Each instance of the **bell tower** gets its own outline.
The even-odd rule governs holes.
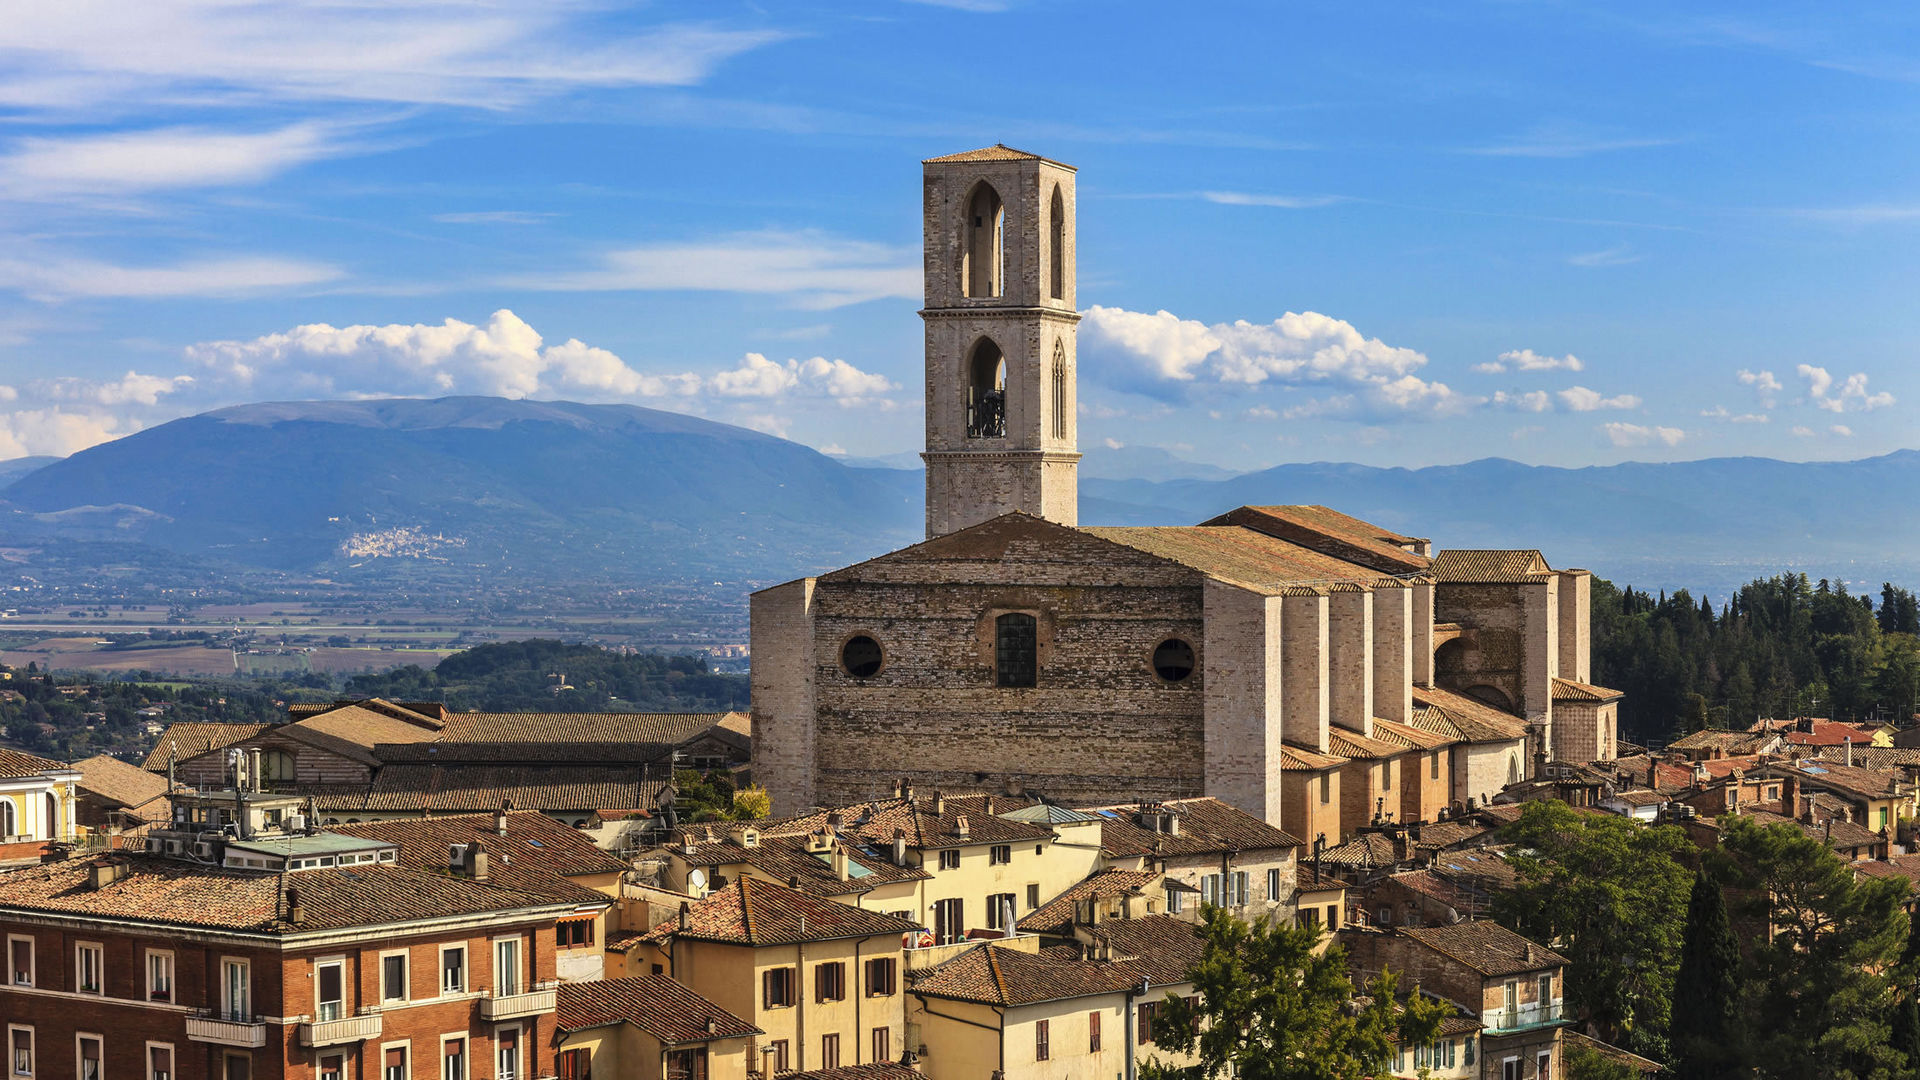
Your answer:
[[[1075,169],[1023,151],[997,146],[923,161],[926,387],[926,521],[930,539],[1018,510],[1070,526],[1078,522],[1075,393]]]

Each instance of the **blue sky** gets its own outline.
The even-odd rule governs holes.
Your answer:
[[[1236,469],[1318,459],[1415,466],[1495,456],[1562,465],[1751,454],[1797,459],[1862,457],[1919,444],[1920,14],[1909,5],[1850,5],[1846,15],[1792,4],[1342,3],[1172,5],[1044,0],[742,4],[47,3],[12,12],[0,42],[0,457],[67,452],[177,416],[254,399],[471,393],[631,402],[749,424],[837,453],[880,455],[920,446],[919,159],[1001,141],[1079,166],[1082,445],[1155,446]]]

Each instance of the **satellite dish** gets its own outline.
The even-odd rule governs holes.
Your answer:
[[[705,870],[698,868],[694,868],[689,872],[688,881],[689,891],[703,891],[707,883],[707,876]]]

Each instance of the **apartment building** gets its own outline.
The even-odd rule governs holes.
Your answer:
[[[48,852],[51,844],[72,837],[75,832],[74,812],[75,786],[82,776],[76,768],[20,751],[0,747],[0,865],[38,859]]]

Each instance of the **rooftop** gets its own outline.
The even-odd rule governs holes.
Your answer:
[[[1037,954],[983,944],[910,978],[913,994],[999,1006],[1015,1006],[1125,992],[1145,980],[1160,985],[1183,982],[1204,948],[1193,925],[1164,915],[1106,923],[1097,929],[1114,947],[1116,960],[1083,960],[1079,946],[1048,948]]]
[[[1446,549],[1435,556],[1432,563],[1432,574],[1440,583],[1527,584],[1552,571],[1538,549],[1497,550],[1493,549]]]
[[[666,975],[643,976],[584,982],[561,982],[557,989],[556,1025],[563,1033],[619,1024],[630,1024],[668,1046],[699,1044],[719,1039],[737,1038],[761,1033],[761,1029]]]
[[[752,946],[780,945],[908,933],[920,929],[917,924],[891,915],[854,907],[747,876],[738,877],[726,887],[684,908],[687,925],[682,929],[679,917],[660,923],[646,937],[657,942],[675,938]]]
[[[1082,809],[1100,819],[1102,851],[1109,857],[1177,856],[1239,850],[1299,848],[1302,841],[1248,813],[1213,797],[1168,800],[1143,809],[1139,803]],[[1178,832],[1161,832],[1141,825],[1141,817],[1156,808],[1172,813]]]
[[[167,793],[167,783],[164,777],[113,757],[102,754],[81,760],[73,765],[82,775],[75,787],[114,807],[137,808],[162,797]]]
[[[403,865],[426,868],[445,865],[451,845],[479,842],[489,857],[490,878],[496,883],[532,893],[570,900],[607,898],[570,879],[575,876],[618,874],[630,868],[628,864],[603,852],[572,827],[534,811],[516,810],[508,812],[506,836],[497,833],[494,814],[453,816],[356,824],[334,827],[337,834],[397,845]]]
[[[8,779],[32,777],[50,773],[74,773],[77,767],[21,751],[0,747],[0,779]]]
[[[1078,901],[1086,899],[1139,894],[1160,875],[1147,871],[1133,871],[1118,869],[1108,869],[1095,872],[1017,921],[1017,928],[1023,932],[1067,937],[1075,920]]]
[[[1519,974],[1567,964],[1565,958],[1494,922],[1474,920],[1443,927],[1403,927],[1399,932],[1490,977]]]

